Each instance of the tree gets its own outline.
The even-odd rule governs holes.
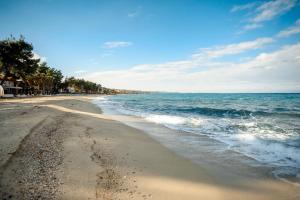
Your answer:
[[[53,91],[57,93],[60,87],[61,87],[63,76],[61,71],[54,68],[50,69],[52,70],[53,78]]]
[[[0,41],[0,70],[3,77],[2,82],[1,80],[0,86],[7,78],[11,77],[15,80],[21,77],[25,83],[27,81],[25,76],[32,74],[36,69],[40,60],[38,59],[34,59],[33,49],[32,45],[26,42],[22,35],[17,41],[13,36],[5,40]]]
[[[102,90],[102,88],[100,84],[97,84],[93,82],[87,81],[83,79],[79,79],[72,77],[70,77],[65,79],[64,83],[62,83],[63,88],[72,87],[75,89],[75,92],[82,93],[87,93],[91,94],[100,93]]]
[[[101,93],[105,90],[108,93],[114,93],[114,90],[106,89],[104,90],[100,84],[97,84],[83,79],[79,79],[72,77],[68,78],[67,77],[63,83],[62,80],[63,76],[60,70],[48,66],[46,62],[40,63],[40,60],[34,58],[33,48],[32,44],[26,42],[22,35],[18,40],[11,36],[10,38],[0,41],[0,74],[1,80],[0,85],[3,85],[4,81],[8,80],[12,80],[16,83],[17,79],[22,79],[23,83],[20,83],[19,86],[23,87],[23,92],[31,93],[36,91],[38,88],[39,93],[46,94],[50,94],[57,93],[61,87],[61,89],[66,89],[69,87],[73,87],[77,93]]]
[[[42,90],[42,94],[51,93],[57,93],[59,88],[60,86],[61,88],[61,83],[63,76],[60,70],[58,70],[54,68],[49,67],[46,62],[40,63],[34,74],[30,75],[30,78],[27,78],[32,81],[30,81],[32,85],[36,85],[39,86],[39,89]]]

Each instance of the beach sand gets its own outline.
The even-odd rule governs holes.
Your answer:
[[[176,154],[159,143],[142,131],[128,126],[117,121],[112,120],[110,116],[102,114],[100,109],[90,102],[92,97],[86,96],[61,96],[59,97],[47,97],[5,100],[0,100],[0,199],[108,199],[140,199],[177,200],[222,199],[226,200],[241,199],[300,199],[300,188],[271,178],[243,177],[240,171],[233,175],[228,175],[226,170],[219,169],[218,173],[213,172],[219,166],[210,167],[198,165]],[[225,175],[220,177],[220,170]]]

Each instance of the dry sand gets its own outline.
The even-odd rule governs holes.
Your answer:
[[[110,116],[101,114],[101,110],[89,102],[91,97],[78,96],[74,97],[49,97],[25,99],[0,100],[0,199],[121,199],[162,199],[179,200],[219,199],[300,199],[299,188],[271,178],[250,179],[236,175],[221,181],[209,167],[197,165],[169,150],[140,130],[127,126],[117,121],[111,120]]]

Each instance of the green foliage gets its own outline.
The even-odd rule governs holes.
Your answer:
[[[15,82],[16,80],[21,78],[28,88],[33,86],[38,87],[39,91],[44,94],[47,93],[57,93],[61,85],[63,77],[61,71],[54,68],[49,67],[46,62],[40,64],[40,59],[34,59],[33,46],[25,41],[24,37],[21,36],[18,40],[13,37],[0,41],[0,75],[2,80],[1,83],[2,85],[5,80],[12,80]]]
[[[42,92],[43,94],[48,93],[57,93],[61,85],[63,76],[60,70],[58,70],[54,68],[49,67],[46,62],[42,62],[44,63],[39,64],[35,72],[30,76],[31,84],[39,86],[39,88]]]
[[[81,79],[73,78],[75,77],[66,78],[64,82],[62,82],[63,76],[60,70],[50,67],[46,62],[40,63],[40,59],[34,59],[33,46],[25,41],[24,37],[21,36],[18,40],[13,37],[0,41],[0,74],[1,86],[5,80],[13,80],[15,83],[17,79],[23,79],[22,87],[26,87],[26,90],[32,92],[36,93],[49,94],[58,93],[60,88],[67,93],[70,88],[74,88],[76,93],[86,93],[90,94],[101,93],[107,94],[128,93],[124,90],[116,90],[112,89],[104,88],[99,84]]]
[[[100,93],[101,91],[101,85],[99,84],[94,83],[89,81],[87,81],[83,79],[77,79],[73,77],[69,77],[71,78],[66,78],[64,83],[63,84],[65,88],[72,87],[74,88],[77,93]]]
[[[36,69],[38,67],[39,59],[34,59],[33,46],[25,41],[22,35],[18,40],[13,37],[0,41],[0,70],[3,77],[1,84],[9,77],[15,79],[22,78],[26,82],[26,76],[32,74]]]

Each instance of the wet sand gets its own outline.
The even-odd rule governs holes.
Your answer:
[[[198,165],[176,154],[162,145],[140,130],[133,128],[114,120],[110,116],[102,114],[100,109],[90,102],[92,97],[76,96],[47,97],[24,99],[0,100],[0,199],[160,199],[178,200],[183,199],[291,199],[300,199],[299,188],[271,178],[245,178],[238,171],[233,176],[224,169],[224,178],[220,182],[220,168],[216,174],[215,170],[219,166]]]

